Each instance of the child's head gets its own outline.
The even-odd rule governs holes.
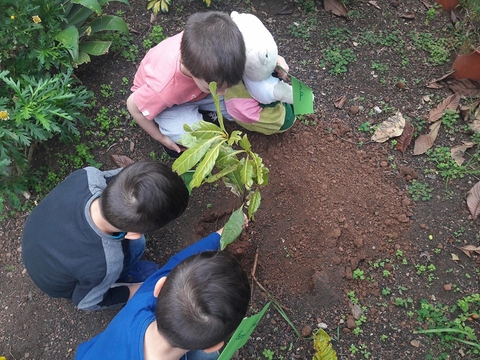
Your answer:
[[[236,329],[246,314],[250,298],[250,285],[246,274],[236,259],[230,254],[224,251],[210,251],[198,254],[186,259],[170,272],[159,292],[156,307],[156,320],[159,333],[174,347],[186,350],[205,350],[225,341]]]
[[[148,161],[134,162],[119,172],[107,185],[101,196],[101,210],[104,217],[109,223],[120,230],[130,232],[145,233],[157,230],[178,217],[184,212],[188,204],[189,194],[183,180],[166,165],[158,162]]]
[[[217,82],[218,87],[227,87],[235,85],[241,81],[244,72],[246,59],[245,46],[242,34],[237,26],[227,13],[212,11],[192,14],[187,20],[181,43],[181,56],[183,64],[194,77],[205,81],[209,83],[213,81]]]

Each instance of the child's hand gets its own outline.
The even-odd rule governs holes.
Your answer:
[[[243,216],[244,214],[244,224],[242,225],[242,229],[245,230],[248,226],[249,221],[247,216],[244,212]],[[220,236],[222,233],[224,228],[222,226],[222,228],[216,231]]]
[[[288,80],[288,77],[289,67],[285,60],[282,56],[278,55],[277,60],[276,67],[275,69],[278,74],[278,77],[284,80]]]
[[[182,152],[182,150],[180,146],[169,138],[168,136],[161,134],[161,136],[157,139],[161,144],[170,149],[178,153]]]

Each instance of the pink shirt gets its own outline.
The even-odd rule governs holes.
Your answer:
[[[180,45],[183,33],[182,32],[174,36],[166,39],[150,50],[141,62],[134,78],[134,84],[131,89],[134,93],[133,98],[135,103],[139,109],[147,119],[151,120],[167,108],[188,102],[199,100],[209,95],[204,93],[198,88],[193,79],[183,74],[180,70]]]

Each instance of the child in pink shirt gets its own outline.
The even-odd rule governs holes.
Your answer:
[[[184,133],[183,125],[195,123],[202,119],[201,111],[215,112],[215,108],[208,84],[213,81],[217,82],[217,92],[222,95],[226,89],[240,82],[243,75],[246,61],[245,46],[242,34],[228,14],[220,12],[193,13],[187,20],[184,31],[163,41],[148,52],[142,61],[135,76],[131,94],[126,103],[131,115],[148,134],[163,145],[167,153],[175,155],[183,151],[178,143]],[[222,113],[226,118],[231,120],[224,107],[222,98]]]

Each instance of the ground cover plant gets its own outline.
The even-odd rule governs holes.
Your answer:
[[[253,291],[250,313],[257,313],[268,300],[274,300],[278,307],[271,306],[246,345],[236,356],[241,359],[310,359],[329,342],[339,359],[478,359],[480,338],[478,201],[480,192],[474,187],[478,182],[478,82],[457,83],[446,75],[460,46],[478,30],[472,11],[454,10],[456,21],[432,1],[345,2],[348,19],[326,12],[321,2],[233,1],[212,1],[211,8],[227,11],[251,12],[261,18],[276,38],[280,53],[287,59],[291,74],[311,86],[315,96],[315,114],[300,117],[292,129],[283,134],[268,136],[246,132],[251,146],[269,170],[269,185],[261,188],[262,202],[248,228],[226,251],[234,252],[251,275]],[[21,228],[30,208],[74,168],[91,165],[107,169],[116,168],[112,155],[174,163],[128,116],[125,104],[138,62],[154,43],[179,32],[189,13],[207,9],[202,1],[174,1],[168,15],[158,15],[152,24],[146,1],[134,0],[128,5],[110,2],[104,9],[105,15],[122,15],[131,33],[112,36],[111,52],[77,68],[74,73],[83,86],[95,94],[87,115],[93,126],[81,129],[67,147],[55,137],[37,146],[30,163],[40,181],[27,186],[31,198],[18,197],[25,211],[8,203],[0,229],[0,282],[2,286],[0,321],[0,354],[9,360],[24,358],[46,359],[73,358],[77,345],[100,332],[117,312],[81,313],[66,301],[48,298],[36,289],[24,270],[20,253]],[[192,189],[192,199],[185,215],[161,231],[148,235],[146,258],[162,263],[179,249],[223,225],[226,217],[238,207],[238,198],[225,187],[211,183]],[[405,121],[402,134],[380,143],[371,139],[391,117]],[[452,87],[470,91],[457,97]],[[317,339],[323,329],[331,341]],[[226,123],[228,133],[242,128]]]

